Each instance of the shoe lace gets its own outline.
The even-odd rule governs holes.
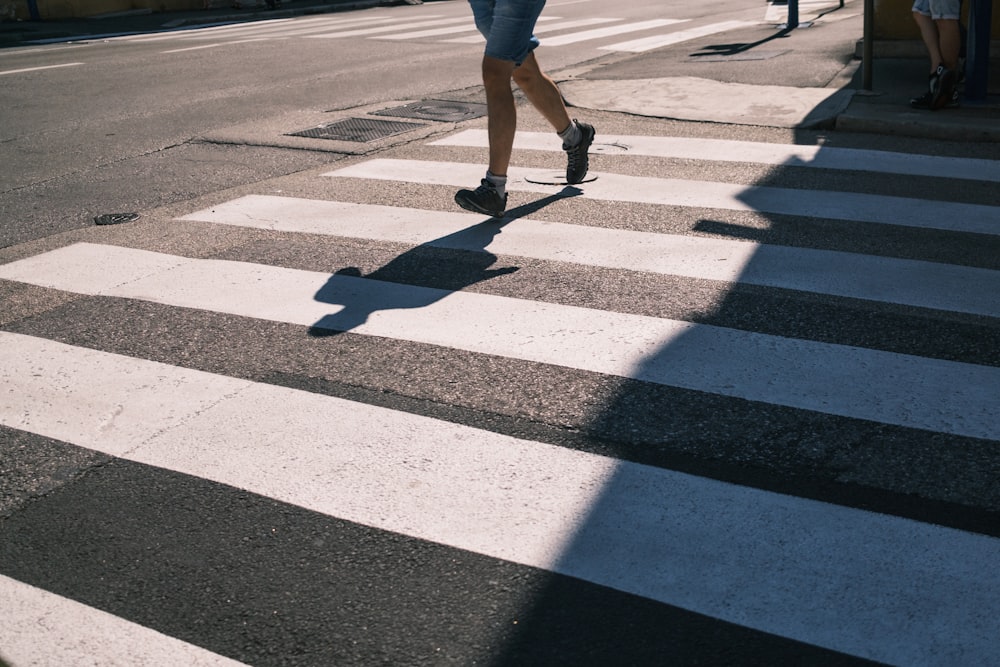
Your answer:
[[[571,170],[575,170],[582,165],[586,156],[586,152],[580,150],[582,143],[567,149],[568,165]]]

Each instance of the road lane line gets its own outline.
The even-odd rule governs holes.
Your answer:
[[[399,31],[402,27],[397,24],[386,26],[355,29],[343,31],[335,31],[304,35],[305,38],[318,39],[328,39],[359,36],[377,35]],[[405,29],[443,26],[457,24],[469,24],[470,17],[462,17],[410,22],[406,24]],[[469,27],[473,31],[475,27]]]
[[[537,24],[534,31],[536,35],[543,34],[549,32],[593,25],[622,21],[624,19],[614,18],[591,18],[589,19],[583,19],[566,21],[552,24]],[[448,43],[475,43],[485,41],[482,35],[477,32],[475,35],[445,40],[441,40]]]
[[[796,339],[708,325],[476,293],[426,288],[356,277],[222,260],[191,259],[126,248],[80,243],[0,266],[0,278],[82,294],[137,299],[161,304],[401,340],[547,364],[822,413],[906,427],[1000,441],[1000,421],[996,416],[996,396],[1000,395],[1000,368]]]
[[[187,215],[179,219],[289,232],[320,234],[490,253],[701,279],[743,283],[996,317],[1000,317],[1000,271],[931,262],[762,244],[752,242],[644,232],[565,224],[525,218],[503,226],[502,233],[493,234],[500,227],[475,214],[260,195],[250,195]]]
[[[410,32],[404,32],[380,36],[379,39],[388,40],[400,40],[419,39],[442,35],[450,35],[456,32],[455,27],[446,27]],[[544,22],[553,20],[559,18],[550,16],[537,18],[535,33],[540,33],[544,31],[546,27]],[[605,19],[585,19],[580,21],[572,21],[566,23],[581,25],[591,25],[609,21]],[[477,32],[476,35],[481,41],[482,35]],[[557,29],[553,26],[548,26],[548,30]],[[474,30],[475,26],[470,26],[469,30]],[[456,42],[459,40],[446,40],[450,42]]]
[[[638,53],[711,35],[741,28],[760,25],[756,22],[736,21],[726,21],[681,31],[600,47],[603,50]]]
[[[67,431],[83,434],[73,444],[223,484],[345,520],[589,581],[757,630],[888,663],[994,664],[1000,656],[995,638],[1000,634],[1000,539],[683,474],[322,395],[246,381],[234,391],[231,378],[0,331],[0,373],[8,390],[0,404],[0,422],[61,440]],[[155,395],[168,407],[194,385],[211,398],[207,409],[149,410],[145,395]],[[119,430],[118,418],[143,426]],[[87,397],[85,404],[59,409]]]
[[[784,188],[662,178],[629,176],[604,172],[590,172],[598,177],[596,181],[561,189],[587,199],[744,211],[832,219],[995,235],[1000,234],[1000,207],[973,204],[846,192]],[[474,164],[400,159],[373,159],[323,174],[332,177],[346,177],[462,187],[479,182],[483,174],[483,166]],[[528,178],[538,178],[550,172],[511,167],[508,174],[507,190],[554,195],[561,190],[556,186],[528,182]]]
[[[685,22],[690,19],[655,19],[646,21],[595,29],[548,38],[544,42],[546,46],[556,46],[569,44],[627,33],[651,29]]]
[[[81,62],[74,62],[72,63],[65,63],[56,65],[42,66],[9,70],[0,71],[0,76],[5,75],[29,72],[39,71],[78,66],[85,64]]]
[[[159,53],[166,54],[178,53],[211,48],[216,48],[222,46],[227,46],[253,42],[266,41],[270,38],[264,37],[259,37],[257,38],[253,38],[201,45],[181,48],[177,49],[162,51]]]
[[[595,151],[603,153],[728,162],[746,162],[797,167],[892,173],[940,178],[943,173],[949,178],[1000,182],[1000,161],[821,146],[750,142],[719,139],[598,134]],[[562,152],[561,140],[551,133],[533,132],[518,132],[515,137],[515,149]],[[427,144],[433,146],[488,147],[487,130],[468,129]]]
[[[0,658],[11,665],[94,665],[126,667],[136,665],[189,665],[193,667],[234,667],[244,664],[92,607],[0,575]]]
[[[181,28],[160,32],[131,35],[120,37],[114,41],[150,42],[172,40],[190,40],[223,38],[241,35],[248,32],[256,34],[285,33],[285,31],[314,29],[318,30],[388,21],[388,18],[343,19],[335,20],[326,16],[309,18],[294,18],[272,19],[250,22],[228,22],[215,25]]]

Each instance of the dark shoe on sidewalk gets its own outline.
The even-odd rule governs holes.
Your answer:
[[[595,128],[588,124],[579,122],[573,119],[580,129],[582,137],[580,142],[574,146],[568,147],[564,145],[563,150],[567,152],[567,166],[566,179],[569,184],[577,184],[583,181],[589,169],[589,158],[588,151],[595,138]]]
[[[506,194],[501,198],[496,188],[488,179],[484,178],[481,183],[475,190],[463,189],[457,192],[455,196],[456,203],[464,209],[477,213],[498,217],[502,217],[506,208],[507,198]]]
[[[929,91],[922,96],[910,99],[910,104],[912,108],[917,109],[932,110],[933,94]],[[941,109],[951,109],[960,107],[960,94],[957,88],[954,88],[950,97]]]
[[[932,96],[930,108],[934,110],[945,108],[953,99],[957,77],[955,72],[939,64],[931,80],[930,89]]]

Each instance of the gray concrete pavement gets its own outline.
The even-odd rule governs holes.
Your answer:
[[[842,9],[836,7],[792,30],[763,23],[718,34],[707,40],[690,41],[638,54],[616,54],[555,74],[570,104],[584,108],[671,119],[790,128],[828,128],[949,140],[1000,142],[1000,59],[994,58],[990,68],[989,95],[985,103],[964,102],[961,108],[933,112],[910,109],[909,99],[923,91],[926,63],[919,43],[877,51],[873,61],[871,90],[863,90],[859,42],[863,34],[862,1],[849,0]],[[348,10],[382,4],[399,4],[402,0],[290,0],[275,10],[215,10],[154,14],[139,11],[73,21],[0,23],[0,47],[76,36],[92,39],[102,35],[181,28],[202,24]]]
[[[561,87],[571,103],[584,107],[675,119],[792,128],[828,128],[939,139],[1000,142],[1000,59],[992,60],[988,103],[974,104],[964,100],[960,108],[933,112],[910,109],[909,100],[924,91],[927,65],[920,43],[906,44],[873,58],[871,90],[863,89],[860,39],[864,36],[861,0],[855,0],[820,17],[808,26],[790,30],[764,23],[716,35],[712,46],[703,46],[703,41],[683,43],[573,72]]]

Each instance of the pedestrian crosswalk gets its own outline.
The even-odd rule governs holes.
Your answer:
[[[557,201],[569,211],[630,209],[630,215],[546,220],[545,206],[497,221],[433,204],[438,193],[481,177],[484,131],[472,128],[427,141],[420,156],[361,157],[308,176],[313,193],[245,193],[174,216],[180,236],[205,235],[185,253],[166,242],[169,228],[138,244],[114,230],[0,264],[0,285],[43,292],[54,309],[9,321],[0,331],[0,426],[5,434],[107,457],[85,476],[0,521],[0,657],[14,664],[117,663],[124,652],[156,664],[267,664],[299,658],[310,664],[513,663],[542,652],[640,663],[671,650],[772,662],[867,659],[893,664],[991,664],[1000,660],[1000,530],[939,511],[942,504],[963,514],[948,476],[983,474],[982,505],[994,502],[987,470],[998,462],[1000,268],[987,251],[1000,237],[1000,208],[974,193],[1000,178],[996,161],[776,143],[627,134],[600,136],[592,162],[597,180],[573,187],[545,184],[543,163],[560,159],[557,137],[520,132],[516,149],[532,155],[508,180],[513,198]],[[795,221],[795,236],[743,239],[665,223],[707,215],[720,223],[749,215]],[[787,166],[864,185],[857,190],[737,183],[723,175],[747,167]],[[947,169],[969,202],[877,192],[881,176],[923,178]],[[349,183],[391,183],[412,195],[376,204],[339,197]],[[667,174],[678,160],[724,166],[717,181]],[[902,451],[902,488],[866,475]],[[929,254],[920,237],[973,249],[962,261]],[[839,249],[808,241],[818,229],[846,230]],[[698,301],[698,313],[672,308],[667,286]],[[356,269],[299,256],[292,248],[360,263]],[[908,250],[861,243],[910,235]],[[638,176],[631,164],[653,160],[656,176]],[[937,350],[938,339],[965,340],[957,349]],[[60,642],[47,642],[53,624],[66,625]],[[551,283],[521,282],[522,274],[550,276]],[[116,640],[99,643],[94,627]]]
[[[398,13],[382,10],[372,10],[367,12],[291,19],[285,18],[264,20],[251,23],[236,23],[145,34],[138,34],[115,37],[110,41],[171,44],[191,42],[221,44],[299,38],[316,40],[363,39],[394,41],[436,41],[446,43],[481,44],[484,40],[475,28],[468,11],[443,13],[433,10],[423,11],[400,22]],[[613,16],[600,16],[572,19],[552,14],[546,14],[539,18],[535,33],[543,37],[546,47],[556,47],[587,42],[604,51],[640,53],[662,47],[705,37],[730,30],[757,25],[754,21],[732,20],[709,22],[695,22],[687,18],[655,18],[635,21]],[[621,35],[642,35],[636,38],[620,41]],[[185,49],[178,47],[167,52],[178,52]]]

